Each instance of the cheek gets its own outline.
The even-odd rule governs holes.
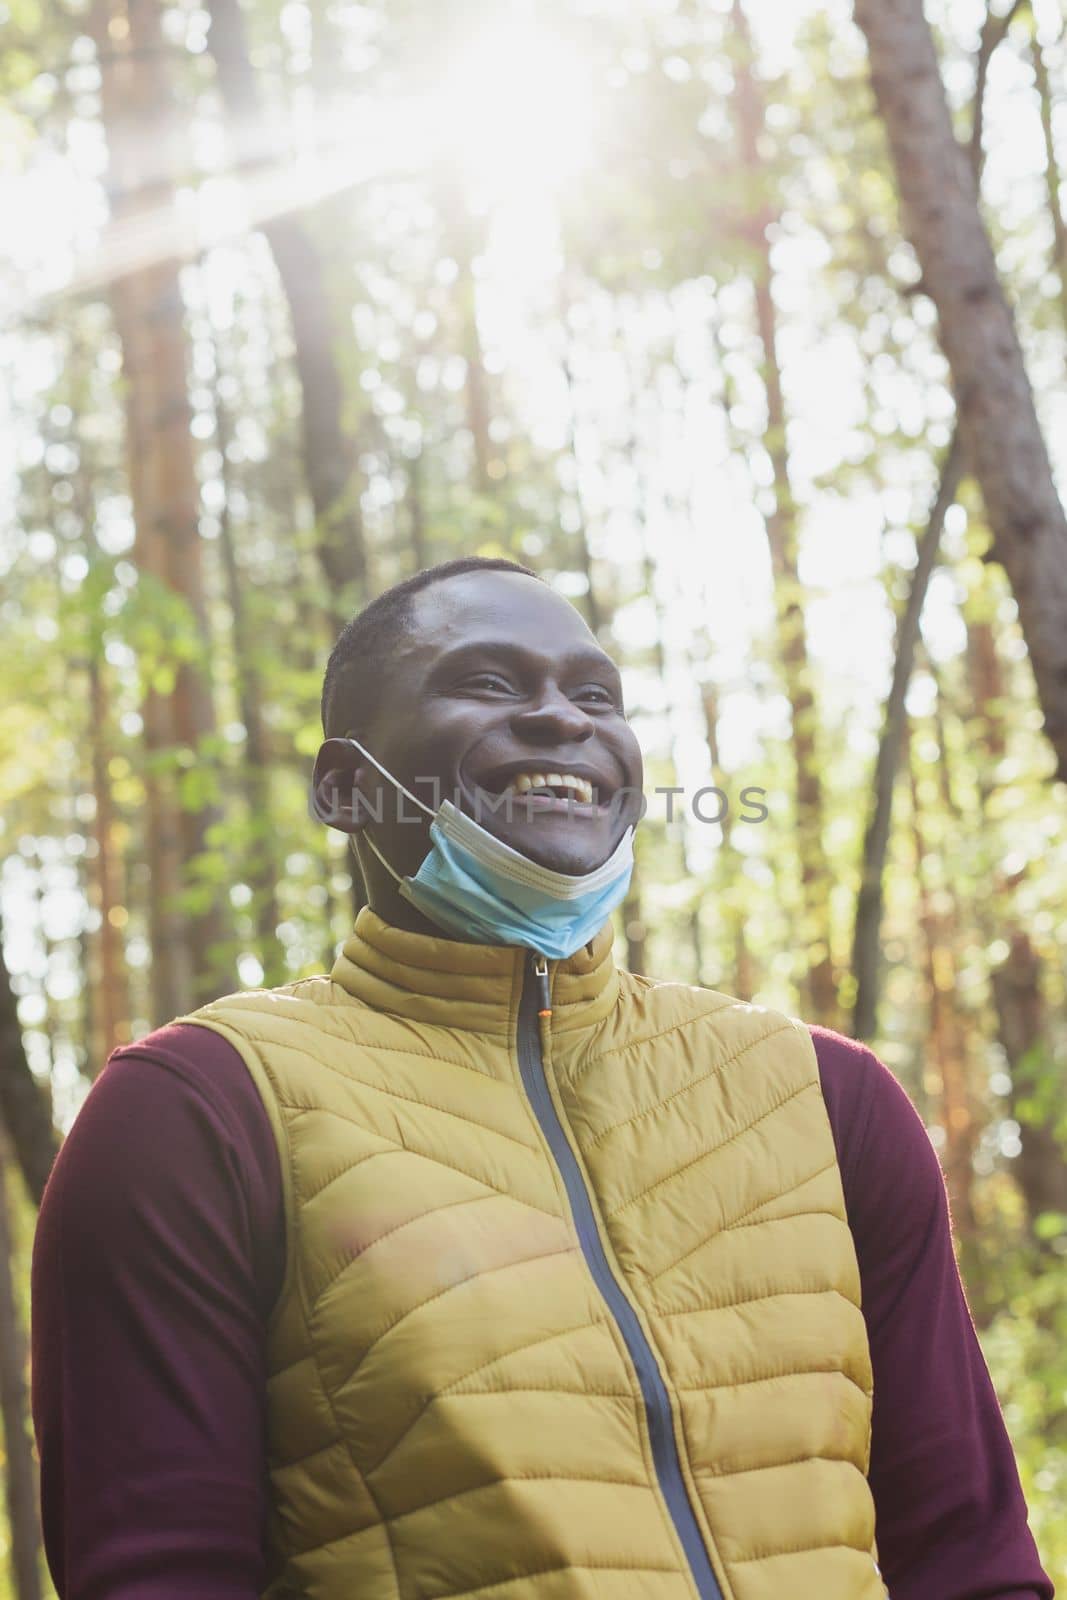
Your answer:
[[[641,749],[635,734],[629,726],[625,725],[617,746],[620,763],[627,778],[627,784],[637,789],[643,786],[643,759]]]
[[[428,783],[436,781],[452,784],[465,763],[470,751],[478,743],[479,729],[471,727],[469,717],[445,711],[430,720],[405,730],[404,747],[400,770],[409,774],[405,780],[411,787],[421,779]]]

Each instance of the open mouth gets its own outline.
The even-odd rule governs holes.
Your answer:
[[[595,789],[589,780],[570,773],[547,773],[530,771],[516,775],[500,792],[504,795],[512,794],[561,799],[569,799],[585,804],[592,804]]]
[[[521,801],[523,812],[565,812],[591,815],[598,814],[611,799],[610,793],[605,793],[588,775],[566,771],[531,768],[488,775],[481,785],[483,791],[493,795],[495,799]]]

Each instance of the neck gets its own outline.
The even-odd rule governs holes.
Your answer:
[[[398,885],[362,840],[358,839],[353,842],[353,851],[366,889],[366,904],[384,922],[395,928],[408,932],[432,936],[436,938],[451,939],[456,937],[433,923],[399,893]]]

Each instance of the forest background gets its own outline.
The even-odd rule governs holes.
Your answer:
[[[748,996],[871,1041],[919,1106],[946,1172],[965,1283],[1014,1442],[1045,1565],[1067,1584],[1067,1122],[1064,1115],[1067,712],[1067,462],[1067,33],[1059,0],[893,0],[598,0],[432,4],[427,0],[0,0],[6,46],[0,64],[0,801],[0,1378],[7,1519],[0,1518],[0,1597],[51,1593],[40,1550],[28,1401],[28,1266],[36,1206],[57,1147],[109,1050],[213,995],[327,969],[359,903],[340,837],[308,820],[323,662],[342,622],[385,585],[459,553],[507,554],[533,565],[570,597],[621,663],[652,787],[718,785],[727,805],[649,810],[619,931],[627,965]],[[764,789],[767,820],[753,827],[744,787]]]

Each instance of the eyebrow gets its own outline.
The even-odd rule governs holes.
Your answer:
[[[529,659],[529,652],[512,640],[500,639],[484,639],[477,641],[469,641],[447,650],[434,661],[430,674],[431,679],[461,666],[465,660],[477,657],[494,656],[511,661]],[[586,647],[563,657],[561,665],[568,670],[588,670],[608,675],[621,683],[620,671],[610,657],[599,649]]]

